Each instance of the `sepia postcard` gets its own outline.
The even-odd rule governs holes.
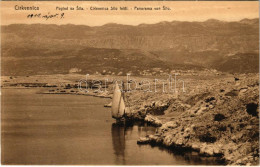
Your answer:
[[[1,1],[1,154],[1,165],[100,165],[104,166],[143,165],[193,166],[197,165],[240,166],[259,166],[259,1],[253,1]]]

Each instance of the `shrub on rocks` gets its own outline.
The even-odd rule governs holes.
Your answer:
[[[213,136],[209,133],[205,133],[207,134],[201,135],[199,137],[200,141],[203,142],[212,143],[216,142],[217,138]]]
[[[214,121],[221,121],[226,118],[223,114],[216,114],[214,117]]]
[[[214,100],[216,100],[215,97],[209,97],[205,99],[205,102],[208,103]]]
[[[258,104],[252,103],[250,103],[246,105],[246,109],[247,113],[251,115],[256,117],[257,115],[258,117],[258,110],[257,112]]]

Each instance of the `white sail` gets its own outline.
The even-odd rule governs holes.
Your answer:
[[[123,99],[122,94],[119,88],[118,84],[117,83],[113,94],[112,107],[112,117],[117,119],[123,117],[125,110],[125,104]]]
[[[119,107],[118,113],[118,117],[122,117],[124,115],[125,111],[125,105],[123,97],[121,96]]]

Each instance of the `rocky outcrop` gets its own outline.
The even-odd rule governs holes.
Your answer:
[[[208,90],[208,93],[198,95],[194,95],[200,98],[189,98],[189,100],[185,100],[173,101],[169,106],[167,110],[172,112],[167,113],[166,116],[156,118],[153,116],[147,115],[146,120],[153,122],[162,122],[162,125],[154,135],[150,135],[138,140],[138,144],[155,144],[171,148],[180,148],[180,150],[193,150],[199,152],[200,155],[205,156],[216,156],[222,158],[225,163],[232,165],[255,165],[259,164],[259,85],[258,78],[249,79],[240,79],[231,87],[224,85],[225,89],[223,88]],[[174,111],[180,113],[179,115],[169,118]],[[176,108],[185,108],[185,111],[180,110],[176,110]],[[165,121],[165,117],[167,117],[167,121]],[[184,102],[189,102],[188,104]]]
[[[164,100],[158,101],[157,102],[148,100],[139,105],[139,107],[136,107],[137,103],[135,106],[131,106],[131,113],[127,113],[127,116],[133,118],[133,119],[142,120],[147,122],[153,125],[157,126],[161,126],[162,123],[155,117],[152,115],[163,115],[169,106],[169,104],[168,100]]]
[[[162,121],[158,119],[158,118],[153,116],[149,114],[148,116],[147,114],[144,120],[146,122],[150,123],[152,125],[157,126],[161,126],[162,125]]]

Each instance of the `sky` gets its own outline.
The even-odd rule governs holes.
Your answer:
[[[114,23],[130,25],[148,24],[152,24],[164,21],[204,21],[210,19],[216,19],[224,21],[237,21],[246,18],[259,18],[259,1],[176,1],[166,2],[160,1],[154,2],[118,1],[111,2],[106,1],[96,2],[81,1],[73,2],[61,1],[63,2],[51,1],[53,2],[42,1],[34,2],[30,1],[24,2],[26,1],[1,1],[1,25],[5,25],[18,23],[31,24],[37,23],[50,24],[71,24],[95,26],[100,26],[109,23]],[[125,5],[129,10],[125,11],[117,10],[112,11],[88,10],[92,7],[124,7]],[[135,7],[158,7],[162,8],[164,6],[171,8],[171,10],[147,11],[134,10]],[[41,10],[14,10],[16,6],[38,6]],[[81,6],[85,10],[69,10],[63,11],[55,10],[59,7],[74,7]],[[48,19],[42,18],[43,15],[50,15],[58,13],[57,18]],[[38,14],[41,13],[40,17],[28,18],[26,17],[30,14]],[[59,17],[63,12],[65,13],[63,20]]]

